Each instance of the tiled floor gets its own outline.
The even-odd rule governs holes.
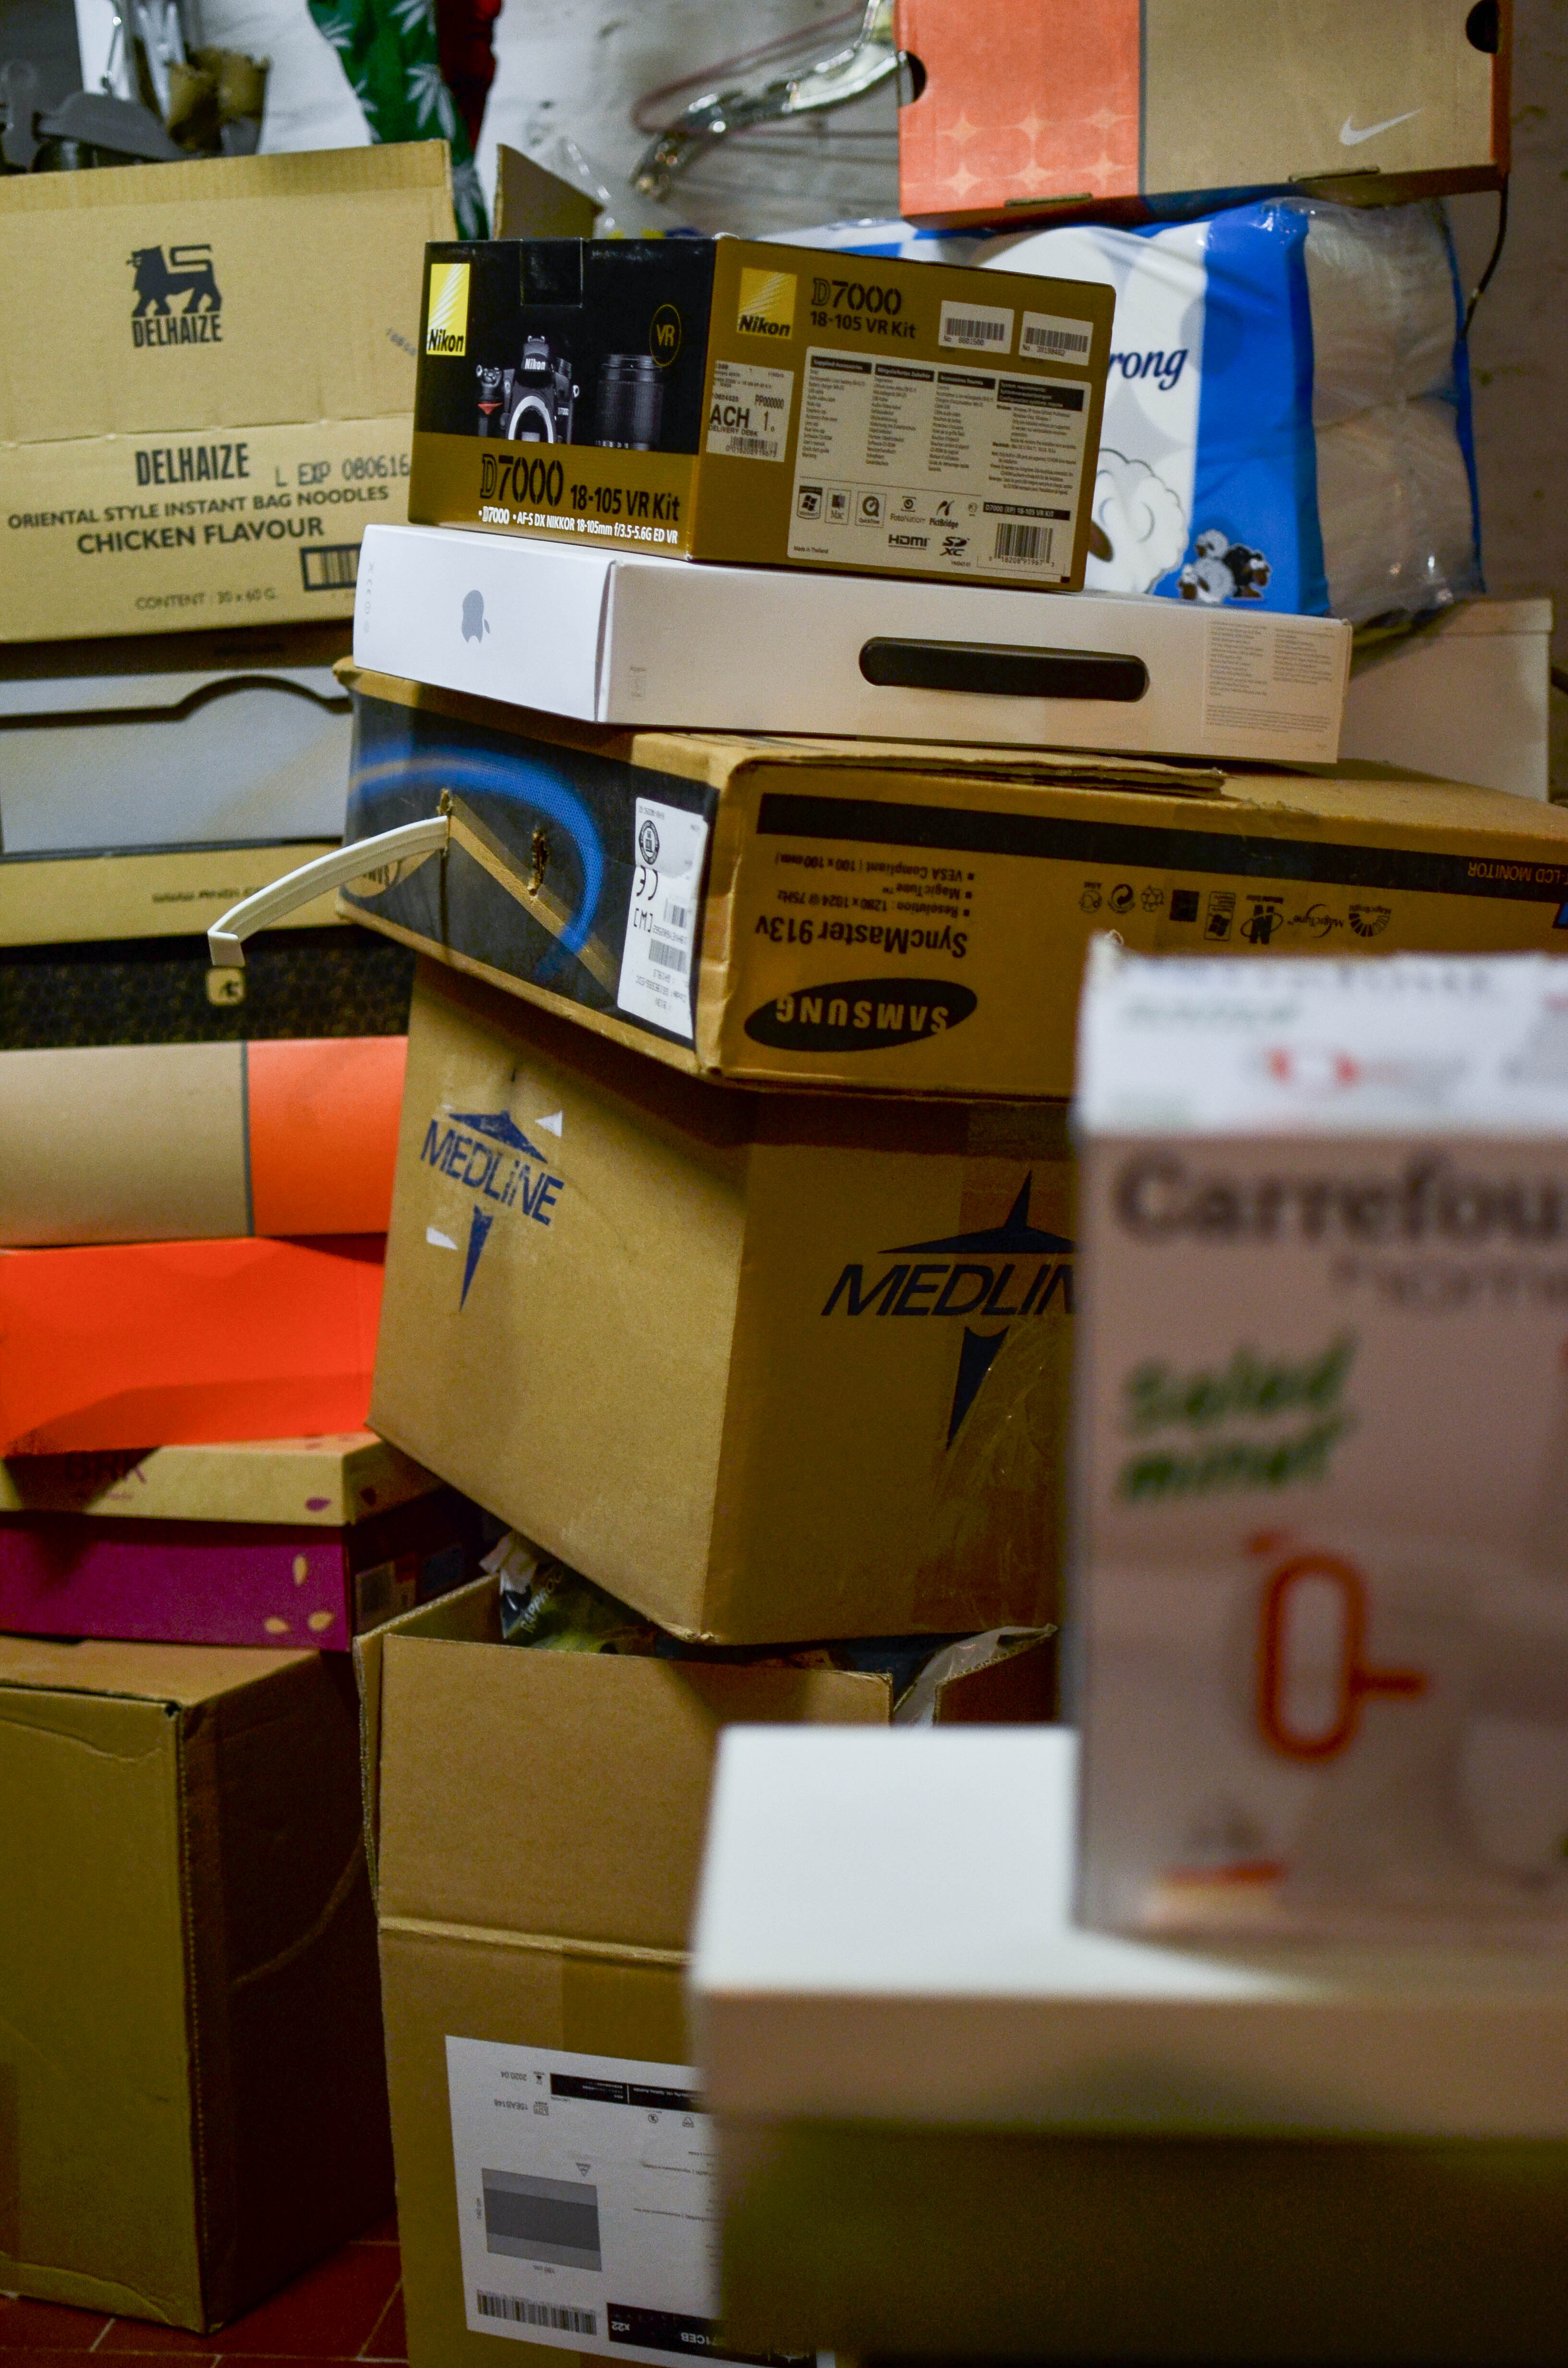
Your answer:
[[[210,2336],[24,2299],[0,2296],[0,2368],[24,2368],[28,2361],[68,2368],[62,2355],[177,2355],[187,2368],[216,2368],[216,2362],[244,2362],[244,2368],[266,2368],[268,2362],[407,2362],[396,2219],[388,2220],[222,2331]]]

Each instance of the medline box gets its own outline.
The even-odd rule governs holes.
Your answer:
[[[1104,287],[877,256],[847,264],[815,251],[730,239],[528,240],[431,245],[427,253],[409,501],[411,519],[672,552],[690,558],[1074,589],[1083,585],[1114,298]]]
[[[385,673],[594,723],[978,743],[1307,765],[1335,761],[1352,638],[1341,620],[1247,617],[1172,600],[1085,594],[1046,603],[1016,589],[805,575],[792,571],[688,566],[678,560],[408,526],[369,529],[360,565],[356,613],[355,662]]]
[[[1105,950],[1092,965],[1084,1008],[1078,1119],[1094,1287],[1081,1352],[1080,1607],[1086,1637],[1082,1908],[1090,1922],[1149,1931],[1568,1936],[1568,1065],[1561,971],[1544,960],[1275,964],[1270,970],[1119,959]]]
[[[350,677],[358,713],[347,837],[366,841],[366,873],[343,896],[346,915],[692,1074],[805,1089],[832,1086],[925,1094],[1066,1097],[1072,1090],[1074,1017],[1087,940],[1110,925],[1137,951],[1544,951],[1568,944],[1568,814],[1502,793],[1349,765],[1318,774],[1226,773],[1131,758],[902,745],[604,730],[364,674]],[[443,799],[450,819],[446,852],[383,861],[374,835],[435,815]]]
[[[1062,1106],[746,1093],[699,1083],[436,965],[422,964],[416,986],[370,1427],[588,1577],[676,1634],[726,1644],[1041,1626],[1056,1617],[1060,1484],[1074,1281],[1072,1178]]]
[[[362,1701],[368,1850],[377,1879],[403,2286],[413,2358],[479,2364],[496,2356],[496,2338],[535,2347],[538,2368],[565,2368],[562,2352],[663,2362],[681,2351],[728,2357],[717,2318],[712,2141],[686,2029],[681,1977],[713,1755],[726,1724],[835,1723],[886,1728],[893,1702],[888,1678],[868,1671],[528,1649],[505,1645],[495,1580],[467,1588],[356,1645]],[[994,1667],[949,1678],[936,1717],[971,1723],[1039,1714],[994,1689]],[[1008,1664],[1019,1672],[1045,1648]]]
[[[419,263],[427,240],[451,233],[449,152],[437,142],[125,167],[106,173],[13,176],[0,180],[0,309],[11,329],[0,400],[0,641],[28,642],[346,618],[350,612],[359,540],[367,519],[405,516]]]

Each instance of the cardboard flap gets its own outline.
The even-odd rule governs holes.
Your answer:
[[[352,1652],[359,1701],[360,1768],[367,1862],[373,1892],[378,1889],[382,1673],[385,1642],[392,1634],[499,1644],[498,1584],[488,1577],[449,1592],[354,1639]]]
[[[189,1708],[246,1687],[275,1671],[316,1657],[313,1654],[267,1649],[123,1643],[91,1639],[67,1645],[38,1638],[0,1636],[0,1686],[132,1699]]]
[[[392,1918],[658,1948],[683,1948],[703,1839],[709,1781],[720,1728],[728,1724],[832,1723],[886,1724],[891,1707],[887,1681],[862,1674],[563,1653],[467,1642],[403,1621],[366,1643],[380,1645],[380,1913]],[[489,1615],[478,1586],[442,1600],[454,1624],[477,1623]],[[369,1652],[362,1656],[367,1699],[371,1690]]]

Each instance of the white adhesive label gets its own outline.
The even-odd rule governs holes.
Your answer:
[[[691,987],[707,830],[703,816],[641,797],[635,806],[632,891],[617,996],[618,1007],[689,1041],[693,1038]]]
[[[665,2367],[676,2356],[724,2357],[717,2323],[719,2226],[712,2125],[696,2100],[697,2074],[688,2067],[448,2036],[446,2047],[467,2327],[472,2331]]]
[[[1318,756],[1332,761],[1343,689],[1344,649],[1330,636],[1312,633],[1266,614],[1243,614],[1213,619],[1209,629],[1205,681],[1205,724],[1232,733],[1251,729],[1275,735],[1290,734],[1301,740],[1303,756]]]
[[[1049,360],[1066,360],[1087,365],[1092,343],[1092,325],[1084,320],[1025,312],[1019,341],[1019,354]]]
[[[1065,583],[1071,573],[1092,390],[1027,366],[991,370],[812,348],[807,352],[789,546],[790,558],[956,577],[999,575],[1035,584]]]
[[[708,453],[778,462],[783,460],[787,443],[794,378],[790,371],[720,360],[715,363],[713,389],[709,412],[706,448]]]
[[[938,344],[943,347],[993,354],[999,359],[1011,351],[1015,316],[1013,309],[990,306],[966,300],[960,302],[944,302],[940,309]]]

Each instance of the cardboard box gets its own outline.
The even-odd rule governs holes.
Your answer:
[[[785,570],[691,567],[674,560],[415,527],[368,529],[357,597],[354,658],[361,667],[594,723],[1049,746],[1304,765],[1334,762],[1352,630],[1339,620],[1254,618],[1173,600],[1087,594],[1040,604],[1027,591],[844,577],[826,581]],[[472,631],[477,600],[485,631]]]
[[[216,1519],[109,1518],[53,1511],[0,1515],[0,1629],[17,1634],[112,1637],[167,1644],[301,1645],[346,1652],[356,1634],[452,1588],[471,1576],[481,1544],[478,1509],[447,1489],[438,1489],[335,1530],[292,1523],[261,1525],[225,1515]]]
[[[367,1429],[336,1436],[174,1445],[152,1449],[27,1457],[0,1463],[0,1512],[63,1512],[162,1520],[222,1520],[337,1529],[426,1495],[440,1485],[437,1478]]]
[[[412,952],[365,928],[342,926],[331,895],[316,900],[309,917],[332,925],[270,930],[251,939],[245,971],[213,972],[205,937],[187,935],[0,947],[0,1048],[8,1051],[267,1041],[315,1036],[405,1035],[414,963]],[[86,884],[113,874],[113,865],[70,867]]]
[[[710,1766],[722,1725],[811,1720],[882,1726],[892,1709],[886,1679],[860,1672],[682,1662],[501,1646],[496,1583],[488,1579],[380,1630],[356,1645],[363,1708],[367,1821],[377,1885],[409,2357],[430,2367],[492,2358],[497,2337],[539,2347],[539,2368],[562,2368],[562,2352],[666,2360],[676,2347],[724,2354],[703,2259],[710,2231],[686,2215],[705,2209],[711,2168],[706,2113],[696,2098],[682,1995],[683,1953],[701,1847]],[[472,2215],[536,2180],[562,2169],[574,2190],[588,2186],[604,2231],[607,2271],[641,2272],[641,2290],[628,2294],[505,2235],[491,2250]],[[624,2116],[647,2135],[651,2111],[664,2143],[681,2146],[684,2213],[661,2222],[657,2248],[625,2244]],[[652,2345],[646,2317],[608,2340],[603,2302],[661,2306]],[[524,2093],[551,2113],[503,2112],[491,2100]],[[597,2099],[550,2093],[553,2082],[605,2084]],[[950,1688],[949,1711],[984,1685],[983,1672]],[[595,2328],[547,2322],[551,2310],[597,2317]],[[582,2211],[574,2194],[536,2199]]]
[[[935,263],[857,258],[730,239],[510,240],[432,246],[427,255],[408,515],[416,521],[653,550],[698,559],[1077,590],[1083,586],[1114,299],[1104,288]]]
[[[28,332],[15,340],[0,404],[0,517],[7,529],[0,575],[0,640],[20,641],[178,631],[246,621],[320,620],[349,614],[358,543],[367,518],[405,516],[418,268],[425,243],[452,232],[449,165],[444,142],[8,177],[0,188],[0,306]]]
[[[1354,665],[1346,698],[1343,738],[1346,756],[1416,769],[1449,772],[1484,786],[1542,801],[1550,795],[1551,662],[1553,608],[1549,598],[1519,600],[1483,599],[1456,602],[1411,632],[1369,645]]]
[[[369,872],[345,894],[342,909],[402,940],[694,1074],[802,1088],[836,1085],[919,1094],[1065,1096],[1072,1090],[1074,1021],[1086,942],[1109,925],[1136,951],[1551,951],[1568,944],[1568,814],[1501,794],[1351,764],[1310,776],[1183,768],[1136,759],[598,730],[368,675],[357,677],[356,765],[348,831],[356,840],[450,807],[449,850]]]
[[[725,2305],[733,2336],[752,2351],[1128,2361],[1521,2362],[1560,2356],[1559,2264],[1568,2224],[1568,1972],[1560,1952],[1377,1947],[1344,1952],[1110,1942],[1072,1922],[1077,1737],[1048,1728],[954,1734],[739,1733],[722,1739],[694,1941],[692,2003],[698,2054],[720,2136]]]
[[[178,936],[202,931],[237,902],[333,848],[333,841],[235,848],[184,848],[0,859],[0,945],[4,947],[43,947]],[[332,895],[324,894],[300,907],[289,916],[290,928],[332,927],[340,917]]]
[[[229,1043],[121,1046],[0,1052],[0,1247],[384,1233],[389,1217],[406,1040],[392,1036]]]
[[[1289,9],[1237,8],[1226,0],[1099,0],[1091,14],[1059,0],[1019,10],[1000,0],[899,0],[897,41],[913,64],[916,94],[900,111],[900,205],[906,216],[944,223],[994,222],[1056,211],[1148,219],[1148,199],[1183,194],[1204,205],[1297,185],[1341,201],[1394,203],[1441,193],[1500,188],[1509,169],[1511,0],[1414,0],[1396,8],[1358,6],[1354,0],[1297,0]]]
[[[301,1240],[234,1239],[0,1251],[0,1335],[7,1343],[0,1375],[0,1455],[53,1453],[273,1435],[285,1438],[356,1428],[365,1421],[381,1287],[382,1236],[369,1235]]]
[[[1549,961],[1279,964],[1265,983],[1238,969],[1119,961],[1104,947],[1085,988],[1079,1114],[1095,1281],[1092,1318],[1078,1370],[1077,1579],[1085,1646],[1083,1914],[1120,1930],[1517,1937],[1560,1948],[1568,1931],[1568,1605],[1560,1545],[1567,1416],[1561,1299],[1568,1200],[1568,1081],[1559,1058],[1562,973]]]
[[[676,1634],[735,1644],[1042,1625],[1055,1619],[1058,1490],[1073,1292],[1072,1181],[1061,1106],[758,1096],[708,1087],[428,963],[416,982],[371,1426],[569,1565]]]
[[[341,837],[348,753],[348,703],[331,672],[347,640],[342,625],[264,632],[150,636],[124,643],[0,643],[0,848],[8,855]]]
[[[0,2286],[53,2302],[205,2331],[236,2317],[388,2209],[392,2186],[371,1905],[363,1861],[352,1688],[343,1658],[303,1653],[0,1640],[0,2100],[5,2103],[0,2203]]]

